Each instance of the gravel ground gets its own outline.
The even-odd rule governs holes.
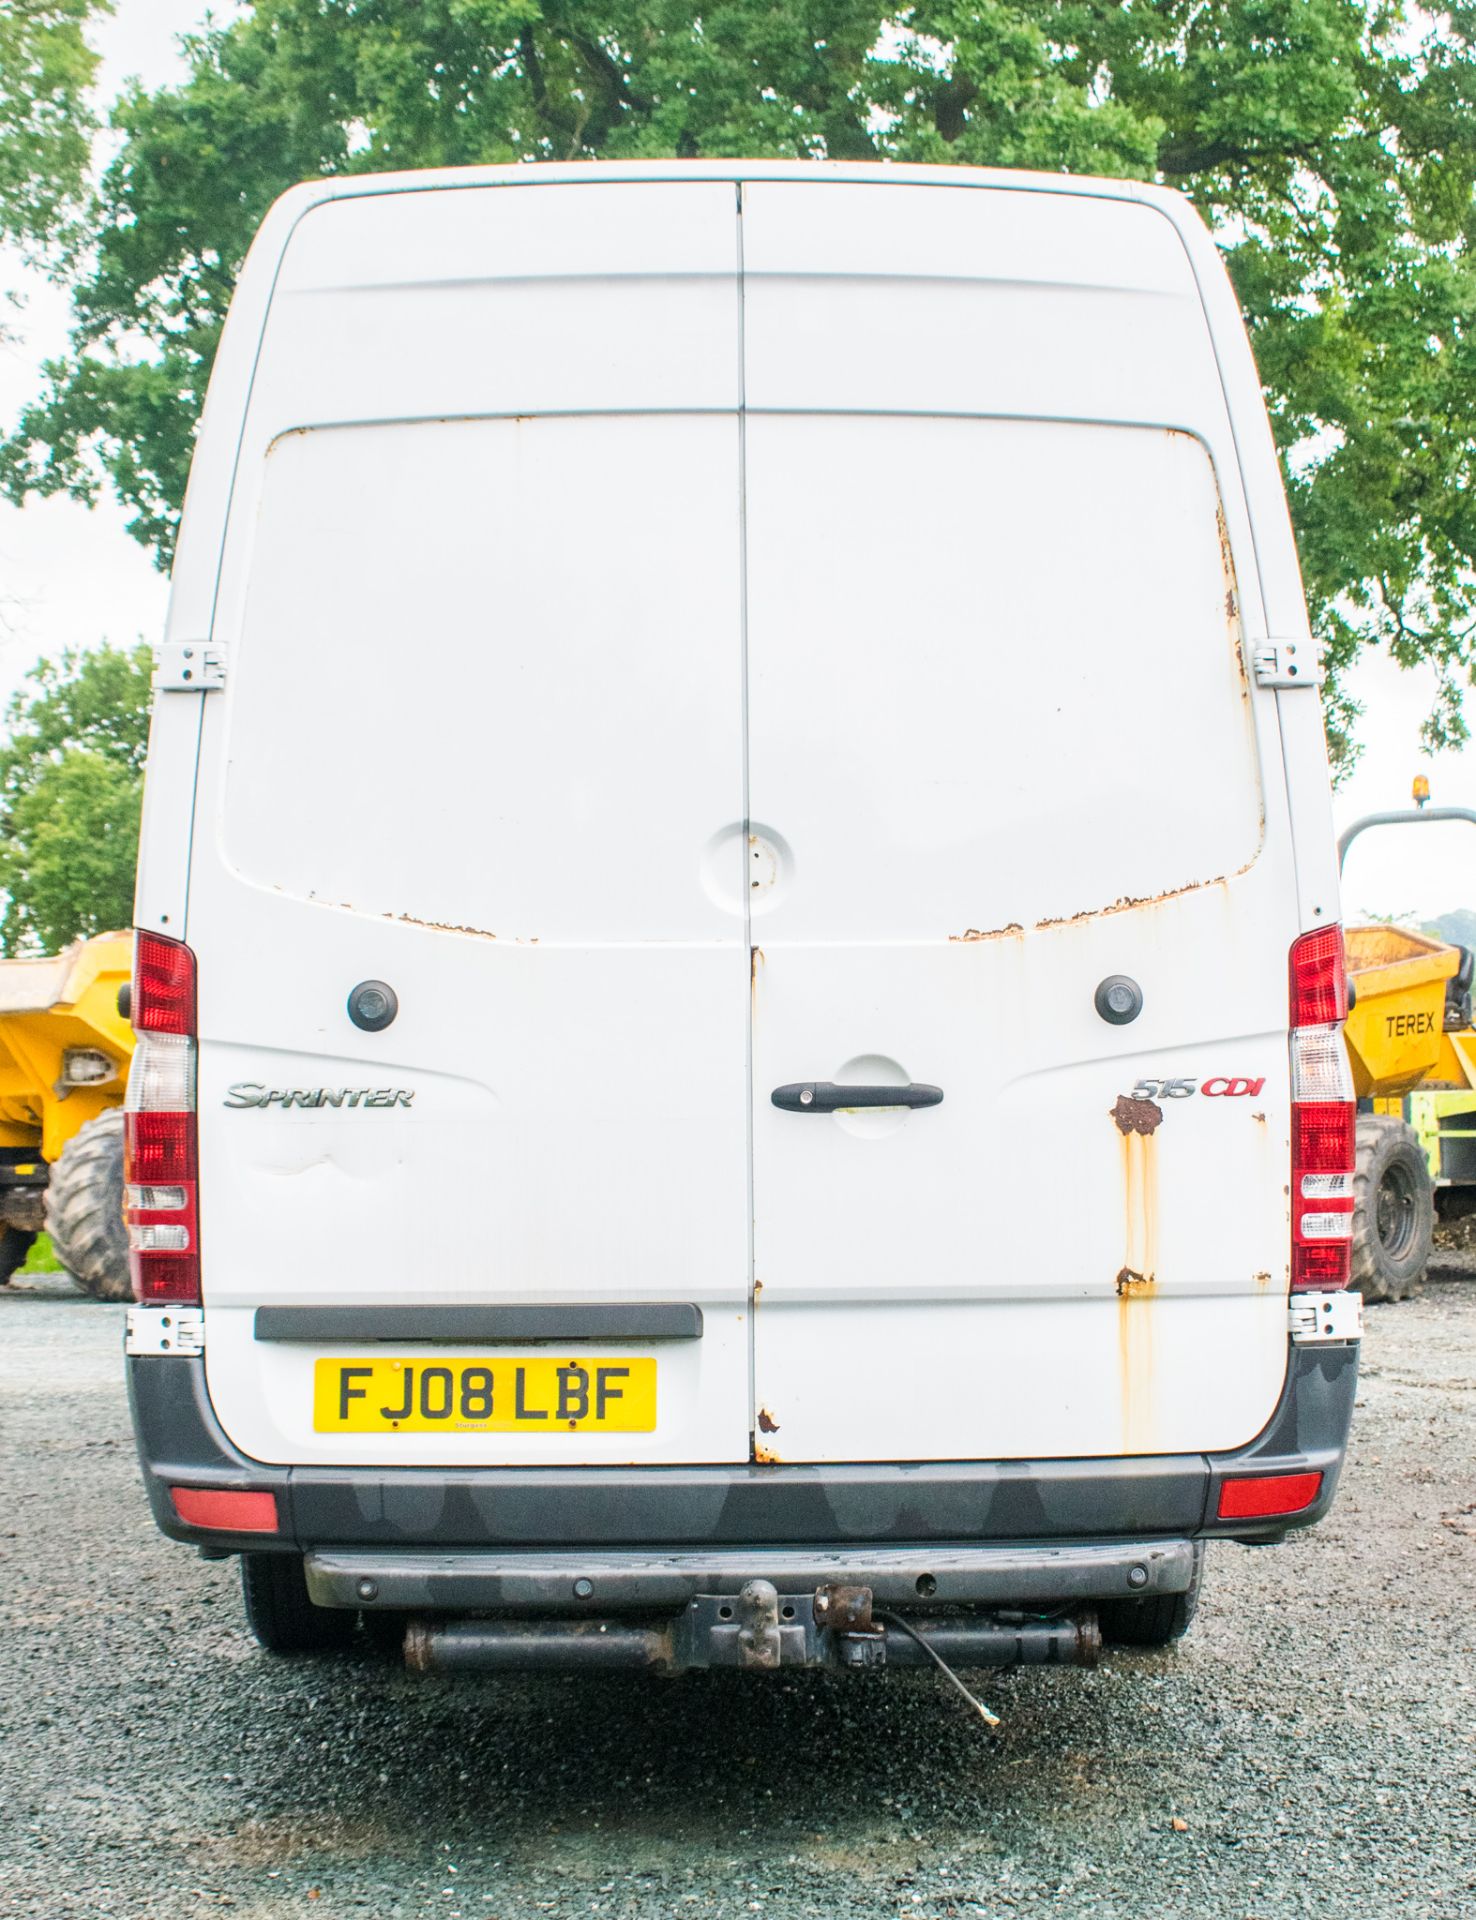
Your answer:
[[[136,1478],[118,1359],[121,1311],[72,1297],[55,1281],[0,1295],[0,1485],[0,1915],[192,1916],[215,1906],[262,1917],[736,1916],[1102,1915],[1132,1920],[1464,1916],[1476,1909],[1476,1612],[1476,1285],[1441,1278],[1416,1302],[1371,1312],[1352,1459],[1333,1518],[1278,1551],[1212,1548],[1205,1602],[1190,1637],[1169,1654],[1113,1655],[1097,1672],[1026,1670],[984,1689],[1005,1719],[994,1742],[930,1674],[459,1682],[414,1678],[381,1659],[269,1661],[243,1632],[234,1566],[203,1563],[155,1534]],[[1447,1251],[1441,1273],[1470,1264]]]

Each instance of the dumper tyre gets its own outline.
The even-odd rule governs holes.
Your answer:
[[[1362,1115],[1357,1119],[1351,1254],[1351,1285],[1368,1302],[1396,1302],[1411,1296],[1422,1278],[1430,1258],[1434,1220],[1434,1195],[1427,1160],[1416,1133],[1401,1120],[1386,1115]]]
[[[47,1225],[58,1259],[86,1291],[101,1300],[116,1301],[131,1299],[126,1232],[123,1219],[123,1111],[114,1107],[85,1123],[67,1144],[51,1169],[46,1204]]]
[[[24,1264],[37,1236],[35,1232],[5,1224],[0,1226],[0,1285],[6,1285]]]
[[[353,1641],[357,1620],[355,1611],[318,1607],[309,1596],[301,1557],[290,1553],[245,1553],[241,1555],[242,1592],[247,1623],[258,1644],[267,1652],[282,1655],[322,1653],[346,1649]]]
[[[1104,1643],[1114,1647],[1163,1648],[1185,1635],[1196,1613],[1202,1584],[1205,1550],[1202,1543],[1196,1544],[1190,1584],[1184,1592],[1132,1598],[1113,1598],[1098,1603],[1098,1621]]]

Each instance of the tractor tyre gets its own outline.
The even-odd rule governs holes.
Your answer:
[[[123,1212],[123,1111],[111,1108],[83,1125],[68,1143],[51,1169],[47,1193],[47,1228],[60,1261],[86,1291],[101,1300],[120,1301],[132,1298]]]
[[[6,1223],[0,1225],[0,1286],[7,1284],[24,1264],[36,1237],[36,1231],[28,1231]]]
[[[1400,1301],[1412,1295],[1425,1272],[1431,1252],[1434,1221],[1434,1192],[1426,1157],[1413,1130],[1402,1121],[1386,1115],[1360,1115],[1357,1120],[1350,1284],[1370,1303]]]

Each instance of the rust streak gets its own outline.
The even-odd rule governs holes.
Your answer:
[[[1084,909],[1074,914],[1040,920],[1035,923],[1036,930],[1076,924],[1087,920],[1146,907],[1158,906],[1170,900],[1214,886],[1223,886],[1230,876],[1221,875],[1202,881],[1192,881],[1147,897],[1121,896],[1116,901],[1101,907]]]
[[[755,1443],[753,1450],[753,1459],[756,1464],[781,1464],[781,1458],[777,1453],[759,1443]]]
[[[1013,936],[1022,936],[1024,932],[1023,924],[1016,922],[1012,922],[998,928],[986,930],[971,928],[961,933],[948,935],[950,943],[975,943]]]
[[[1122,1450],[1129,1454],[1155,1450],[1156,1394],[1154,1350],[1154,1312],[1157,1290],[1158,1146],[1156,1131],[1164,1115],[1156,1103],[1121,1096],[1111,1114],[1119,1130],[1123,1173],[1125,1257],[1114,1281],[1118,1305],[1118,1347]]]
[[[480,938],[495,940],[499,937],[493,932],[471,926],[454,923],[443,923],[421,919],[407,913],[394,914],[386,913],[382,917],[396,919],[403,923],[429,930],[458,932]]]
[[[1238,621],[1238,586],[1228,525],[1222,505],[1216,504],[1216,523],[1223,578],[1226,591],[1226,618],[1232,622]]]
[[[1037,932],[1077,925],[1116,914],[1157,907],[1189,895],[1200,894],[1213,887],[1228,888],[1231,879],[1250,871],[1260,853],[1259,844],[1256,853],[1236,871],[1235,875],[1223,874],[1202,880],[1191,881],[1149,896],[1122,896],[1107,904],[1085,908],[1072,914],[1042,918],[1033,923],[1031,930]],[[948,935],[949,943],[971,943],[1013,936],[1025,938],[1026,930],[1018,923],[1009,923],[999,928],[990,930],[969,929],[962,933]]]

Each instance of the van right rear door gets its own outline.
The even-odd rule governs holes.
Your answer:
[[[753,871],[754,1355],[757,1457],[782,1462],[1103,1456],[1227,1448],[1251,1439],[1272,1413],[1285,1374],[1288,1261],[1287,953],[1297,928],[1273,695],[1252,693],[1244,662],[1242,602],[1254,565],[1208,329],[1183,243],[1156,209],[1068,194],[886,184],[751,183],[744,191],[749,765]],[[1102,1017],[1096,996],[1113,975],[1135,982],[1142,1010],[1123,1025]]]

